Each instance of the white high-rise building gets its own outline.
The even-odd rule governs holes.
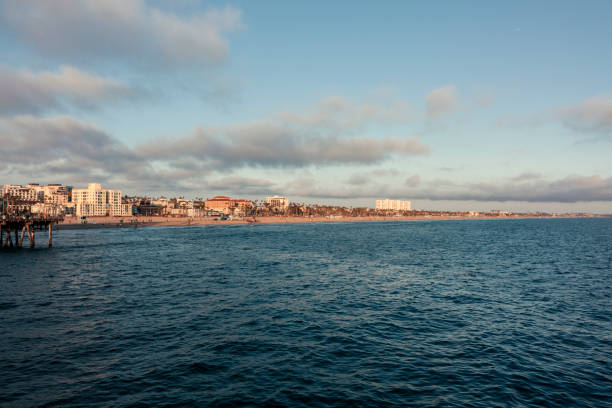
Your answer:
[[[266,198],[266,203],[270,205],[271,207],[286,208],[289,206],[289,198],[285,197],[276,196]]]
[[[132,215],[131,210],[131,204],[122,204],[121,199],[121,190],[106,190],[101,188],[101,184],[95,183],[89,183],[87,189],[74,189],[72,192],[72,199],[75,206],[75,211],[77,216],[123,216]]]
[[[384,210],[405,211],[411,211],[411,201],[393,200],[385,199],[383,200],[376,200],[376,210]]]

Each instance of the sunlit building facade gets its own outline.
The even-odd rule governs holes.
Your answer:
[[[376,200],[376,209],[379,210],[407,211],[411,211],[411,201],[394,200],[384,199],[382,200]]]
[[[131,204],[122,204],[121,197],[121,190],[110,190],[102,189],[100,184],[96,183],[90,183],[87,189],[74,189],[72,192],[72,198],[75,208],[76,216],[125,216],[132,215]]]
[[[289,205],[289,200],[287,197],[273,196],[271,197],[266,197],[266,204],[267,204],[271,207],[277,208],[281,208],[286,209]]]

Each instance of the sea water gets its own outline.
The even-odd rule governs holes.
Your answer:
[[[612,219],[527,219],[507,220],[330,223],[76,230],[54,232],[54,248],[0,252],[0,406],[42,406],[411,406],[609,406],[612,396]]]

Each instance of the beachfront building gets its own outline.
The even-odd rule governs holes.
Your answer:
[[[229,197],[225,196],[217,196],[210,199],[205,200],[205,208],[212,210],[217,211],[224,214],[228,214],[232,213],[236,214],[244,214],[246,209],[252,206],[253,204],[250,200],[238,199],[233,199]]]
[[[44,213],[51,213],[46,209],[52,209],[52,212],[59,212],[64,211],[66,207],[70,202],[70,195],[72,187],[59,184],[51,184],[44,186],[37,183],[30,183],[24,187],[20,185],[4,185],[0,190],[0,196],[8,195],[11,200],[11,207],[20,211],[28,211]]]
[[[275,196],[277,195],[270,197],[266,197],[266,204],[273,208],[280,208],[285,209],[289,207],[289,199],[286,197]]]
[[[411,210],[411,201],[393,200],[385,199],[383,200],[376,200],[376,209],[379,210],[407,211]]]
[[[49,204],[66,205],[70,200],[70,195],[72,190],[72,186],[67,186],[60,184],[49,184],[45,186],[41,185],[37,183],[30,183],[25,187],[35,190],[37,194],[37,201],[41,203]]]
[[[123,204],[121,200],[121,190],[110,190],[102,189],[100,184],[96,183],[89,183],[87,189],[74,189],[72,192],[72,197],[75,207],[76,216],[127,216],[132,215],[132,204]]]
[[[221,212],[222,213],[229,213],[229,209],[233,207],[233,201],[230,197],[224,196],[216,196],[211,199],[207,199],[205,202],[205,208]]]
[[[3,195],[7,195],[17,200],[22,201],[34,203],[39,201],[39,196],[37,190],[33,188],[29,187],[24,187],[20,185],[14,185],[6,184],[3,188]]]
[[[44,203],[47,204],[67,205],[70,201],[72,190],[73,187],[59,184],[49,184],[43,187],[44,199]]]

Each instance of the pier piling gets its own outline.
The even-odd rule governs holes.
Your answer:
[[[5,193],[0,199],[0,250],[14,248],[22,248],[24,239],[27,235],[30,244],[30,248],[35,248],[35,230],[43,231],[48,230],[48,247],[52,248],[52,226],[63,221],[64,218],[63,213],[51,215],[44,213],[31,213],[31,206],[32,202],[20,200]]]
[[[60,216],[52,217],[34,215],[23,216],[9,215],[3,215],[0,221],[0,249],[15,248],[22,248],[24,239],[27,235],[30,244],[30,248],[35,248],[35,230],[43,231],[48,230],[48,247],[52,248],[53,225],[62,221],[63,217]]]

